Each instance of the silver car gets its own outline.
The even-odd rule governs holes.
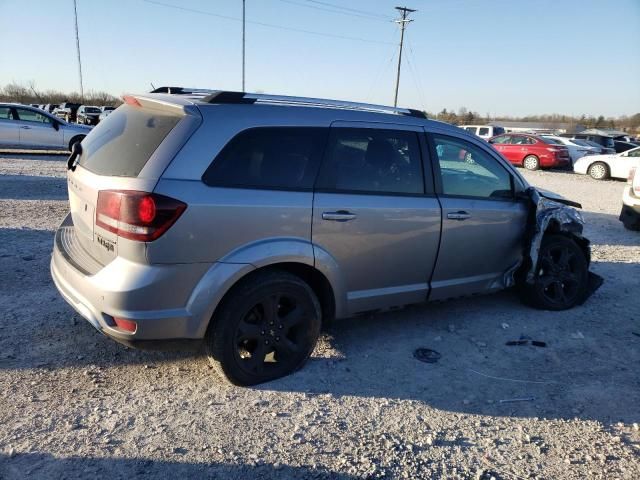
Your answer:
[[[6,103],[0,103],[0,147],[39,149],[58,149],[71,150],[74,144],[81,142],[91,129],[87,127],[68,123],[43,110],[26,105]]]
[[[588,243],[551,220],[533,260],[526,248],[535,211],[525,179],[486,142],[456,127],[427,119],[419,111],[315,99],[172,88],[172,94],[155,93],[125,97],[125,103],[98,125],[69,157],[68,185],[70,212],[56,233],[51,265],[52,278],[63,297],[99,331],[124,344],[135,345],[177,340],[204,341],[214,365],[234,384],[251,385],[286,375],[302,365],[315,347],[323,322],[402,305],[496,291],[516,284],[523,298],[535,307],[558,310],[572,307],[584,299],[589,260]],[[523,281],[529,268],[533,280]]]

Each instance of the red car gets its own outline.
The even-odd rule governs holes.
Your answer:
[[[529,170],[536,170],[542,168],[560,168],[570,166],[571,162],[568,150],[565,146],[554,144],[546,139],[534,135],[509,133],[495,136],[487,141],[508,160],[514,165],[521,166]]]

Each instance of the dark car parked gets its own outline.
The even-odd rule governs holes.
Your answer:
[[[600,152],[603,154],[615,153],[615,146],[613,137],[608,136],[604,135],[590,134],[574,133],[564,133],[559,136],[572,139],[579,139],[591,141],[597,143],[602,146],[604,151]]]
[[[536,170],[542,168],[554,168],[565,167],[572,164],[567,147],[557,144],[550,140],[538,136],[523,134],[512,134],[497,135],[487,141],[508,160],[514,165],[521,166],[529,170]]]
[[[614,140],[614,144],[615,152],[617,153],[621,153],[631,149],[635,148],[640,145],[638,145],[633,143],[621,141],[619,140]]]

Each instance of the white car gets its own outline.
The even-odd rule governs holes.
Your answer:
[[[104,107],[100,107],[101,112],[99,116],[99,121],[101,121],[105,119],[110,114],[115,110],[115,107],[109,106],[102,106]]]
[[[505,133],[505,129],[503,127],[488,125],[463,125],[459,127],[485,140],[492,138],[494,136],[499,135]]]
[[[602,180],[610,177],[624,179],[628,178],[631,168],[636,165],[640,156],[640,147],[635,148],[618,154],[594,155],[590,155],[580,158],[574,165],[574,172],[582,174],[589,174],[593,179]]]
[[[568,150],[573,165],[576,161],[584,156],[597,154],[599,151],[597,148],[589,146],[580,145],[574,142],[575,140],[570,139],[553,135],[542,135],[542,137],[560,145],[565,145]]]
[[[640,160],[638,160],[636,166],[632,167],[628,179],[628,184],[623,193],[623,204],[619,219],[627,229],[632,230],[640,231]]]

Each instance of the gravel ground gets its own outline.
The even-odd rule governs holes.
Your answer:
[[[618,219],[623,182],[597,182],[589,178],[561,172],[526,172],[530,182],[583,203],[587,235],[593,241],[593,270],[605,278],[605,284],[581,307],[558,313],[536,311],[522,306],[511,292],[422,306],[337,323],[324,336],[306,368],[290,377],[255,388],[236,388],[217,383],[202,353],[161,353],[127,349],[100,335],[65,304],[51,283],[48,268],[53,232],[67,211],[63,156],[0,155],[0,478],[166,478],[187,477],[231,479],[286,478],[292,479],[429,478],[569,478],[640,478],[640,377],[637,372],[640,359],[640,234],[624,230]],[[417,347],[433,348],[443,355],[436,364],[420,363],[411,356]],[[546,343],[546,347],[504,345],[522,334]]]

